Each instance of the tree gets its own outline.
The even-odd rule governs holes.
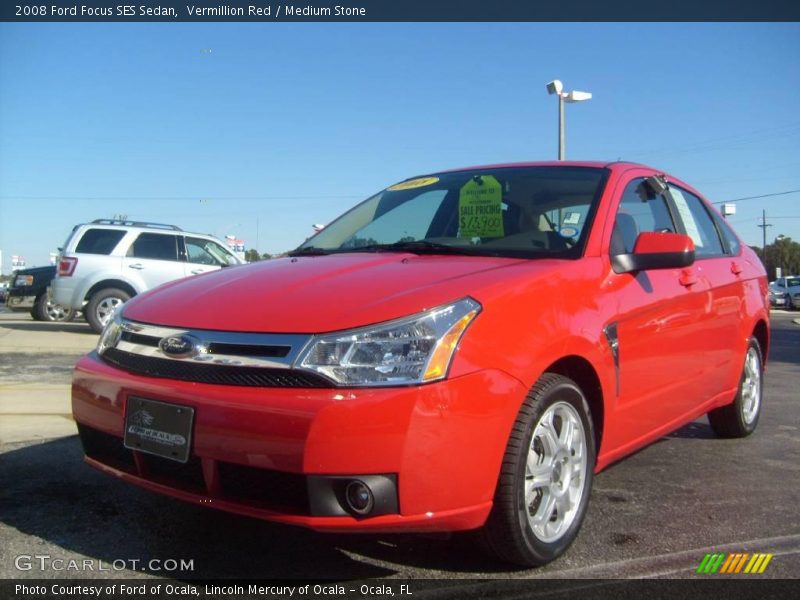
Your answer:
[[[244,257],[247,262],[254,262],[261,261],[262,257],[257,250],[253,249],[249,249],[244,252]]]
[[[776,268],[781,268],[782,275],[795,275],[800,274],[800,243],[793,241],[790,237],[781,236],[771,244],[767,244],[765,253],[759,247],[754,247],[754,249],[762,260],[766,268],[769,280],[773,280],[777,277],[776,272]]]

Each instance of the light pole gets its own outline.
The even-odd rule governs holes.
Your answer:
[[[565,160],[565,120],[564,103],[574,103],[591,99],[593,95],[589,92],[577,91],[563,92],[563,83],[559,80],[553,80],[546,85],[549,94],[558,96],[558,108],[559,112],[558,121],[558,160]]]

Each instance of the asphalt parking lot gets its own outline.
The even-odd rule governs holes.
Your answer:
[[[96,338],[85,324],[40,323],[9,313],[0,314],[0,499],[0,578],[167,577],[184,580],[230,578],[261,579],[280,578],[349,581],[375,578],[473,580],[454,587],[454,597],[462,593],[464,584],[474,591],[500,580],[554,578],[695,578],[697,566],[707,552],[762,552],[775,554],[763,577],[800,578],[800,325],[793,322],[799,315],[778,311],[772,315],[773,339],[765,391],[765,404],[757,433],[745,440],[717,440],[704,419],[700,419],[597,475],[588,514],[579,538],[566,555],[547,567],[522,571],[489,561],[460,536],[326,535],[222,513],[164,498],[116,481],[84,465],[69,406],[70,369],[80,354],[93,348]],[[47,555],[54,559],[92,560],[96,564],[127,560],[126,567],[98,573],[19,566],[19,555]],[[193,560],[193,569],[169,573],[147,566],[150,560]]]

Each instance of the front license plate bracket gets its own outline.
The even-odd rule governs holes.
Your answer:
[[[194,408],[132,396],[127,398],[125,421],[124,446],[129,449],[139,451],[186,464],[189,459],[191,446],[194,415]]]

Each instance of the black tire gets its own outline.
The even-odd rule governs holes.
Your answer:
[[[755,338],[751,338],[748,344],[739,385],[736,395],[732,403],[709,412],[708,417],[711,427],[718,436],[725,438],[740,438],[749,436],[756,429],[760,416],[763,398],[763,356],[759,343]]]
[[[94,332],[100,333],[110,317],[112,310],[121,304],[129,300],[131,296],[125,291],[115,288],[103,288],[94,293],[88,301],[85,311],[85,317]]]
[[[500,560],[528,567],[548,563],[564,553],[577,536],[587,509],[595,460],[595,440],[591,414],[583,392],[573,381],[561,375],[546,373],[531,389],[518,414],[507,445],[491,513],[481,533],[484,546]],[[550,463],[545,446],[554,446],[565,430],[566,421],[583,436],[581,453],[560,444]],[[540,475],[540,481],[550,481],[548,485],[532,486],[531,503],[525,500],[526,480],[532,482],[535,477],[527,468],[529,452],[538,461],[536,466],[550,471],[549,475]],[[567,500],[563,523],[558,526],[560,504],[556,498],[571,494],[574,485],[578,495]],[[552,430],[557,436],[546,443],[546,426],[545,419],[552,423]],[[559,528],[549,536],[544,533],[550,526]],[[580,422],[580,431],[575,427]]]
[[[67,309],[48,300],[47,294],[42,294],[36,301],[31,313],[35,320],[39,321],[58,322],[69,322],[73,320],[75,313],[72,309]]]

